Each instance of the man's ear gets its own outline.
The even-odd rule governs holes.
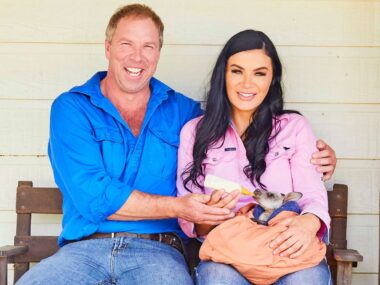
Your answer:
[[[110,54],[110,52],[111,42],[110,42],[107,40],[106,39],[104,44],[105,46],[105,55],[107,59],[108,60],[109,60]]]
[[[284,203],[285,203],[289,201],[297,201],[302,197],[302,193],[298,192],[291,192],[287,194],[284,199]]]

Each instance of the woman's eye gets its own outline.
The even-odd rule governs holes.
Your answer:
[[[237,69],[233,69],[232,68],[231,73],[237,74],[241,74],[241,70]]]
[[[266,73],[262,72],[256,72],[255,75],[258,76],[266,76]]]

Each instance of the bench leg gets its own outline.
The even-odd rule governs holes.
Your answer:
[[[337,285],[351,285],[352,281],[352,263],[350,262],[338,262],[337,265]]]
[[[15,263],[14,266],[14,283],[16,283],[21,277],[21,276],[29,270],[29,263]]]
[[[7,263],[8,265],[7,259],[6,257],[0,257],[0,285],[7,285]]]

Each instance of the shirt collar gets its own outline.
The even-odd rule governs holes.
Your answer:
[[[92,102],[98,105],[100,102],[104,97],[104,96],[101,92],[100,85],[100,81],[106,76],[107,72],[103,71],[94,74],[87,82],[82,85],[73,87],[69,92],[81,93],[82,94],[89,96]]]
[[[151,95],[151,97],[160,98],[161,100],[165,100],[168,98],[169,94],[174,94],[175,92],[174,90],[162,82],[157,79],[153,77],[152,77],[150,81]]]
[[[94,104],[99,105],[105,97],[102,93],[100,87],[100,83],[103,78],[107,75],[107,71],[103,71],[95,73],[85,84],[80,86],[76,86],[71,89],[70,92],[75,92],[83,94],[89,96]],[[167,99],[170,94],[174,94],[175,92],[174,90],[154,77],[152,77],[150,81],[151,94],[151,98],[153,98],[161,102]]]
[[[102,79],[106,76],[107,72],[103,71],[104,72],[99,72],[94,75],[84,84],[80,86],[77,86],[71,89],[70,92],[76,92],[90,97],[90,101],[97,107],[102,109],[111,115],[127,127],[128,127],[116,108],[111,102],[111,101],[102,94],[100,87],[100,83]],[[150,84],[151,94],[141,130],[143,129],[157,108],[164,100],[168,99],[169,95],[175,93],[175,91],[157,79],[151,77]]]

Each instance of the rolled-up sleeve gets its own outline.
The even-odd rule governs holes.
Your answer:
[[[295,152],[290,161],[291,173],[292,171],[293,187],[294,191],[303,193],[303,196],[299,202],[302,212],[301,214],[311,213],[317,216],[321,221],[321,227],[317,234],[318,237],[328,243],[328,233],[330,225],[330,217],[328,213],[327,191],[322,180],[322,174],[317,172],[315,165],[309,163],[313,153],[317,151],[315,137],[309,124],[304,117],[300,117],[295,126],[296,129]]]
[[[182,129],[180,135],[180,143],[178,151],[177,183],[176,181],[177,189],[177,196],[181,197],[187,195],[191,193],[203,193],[200,189],[194,186],[190,181],[187,185],[190,191],[184,187],[183,182],[182,174],[193,161],[193,154],[192,156],[194,142],[195,138],[195,126],[199,119],[195,119],[186,124]],[[192,238],[197,237],[197,235],[194,229],[194,223],[185,220],[180,218],[178,220],[181,228],[187,236]]]
[[[103,161],[101,147],[94,137],[94,132],[89,119],[78,102],[77,103],[71,94],[65,94],[57,99],[52,105],[50,119],[50,125],[49,156],[57,183],[63,192],[64,197],[70,199],[80,214],[86,219],[94,223],[99,223],[105,220],[119,209],[128,198],[133,189],[128,185],[112,177],[106,172]]]

